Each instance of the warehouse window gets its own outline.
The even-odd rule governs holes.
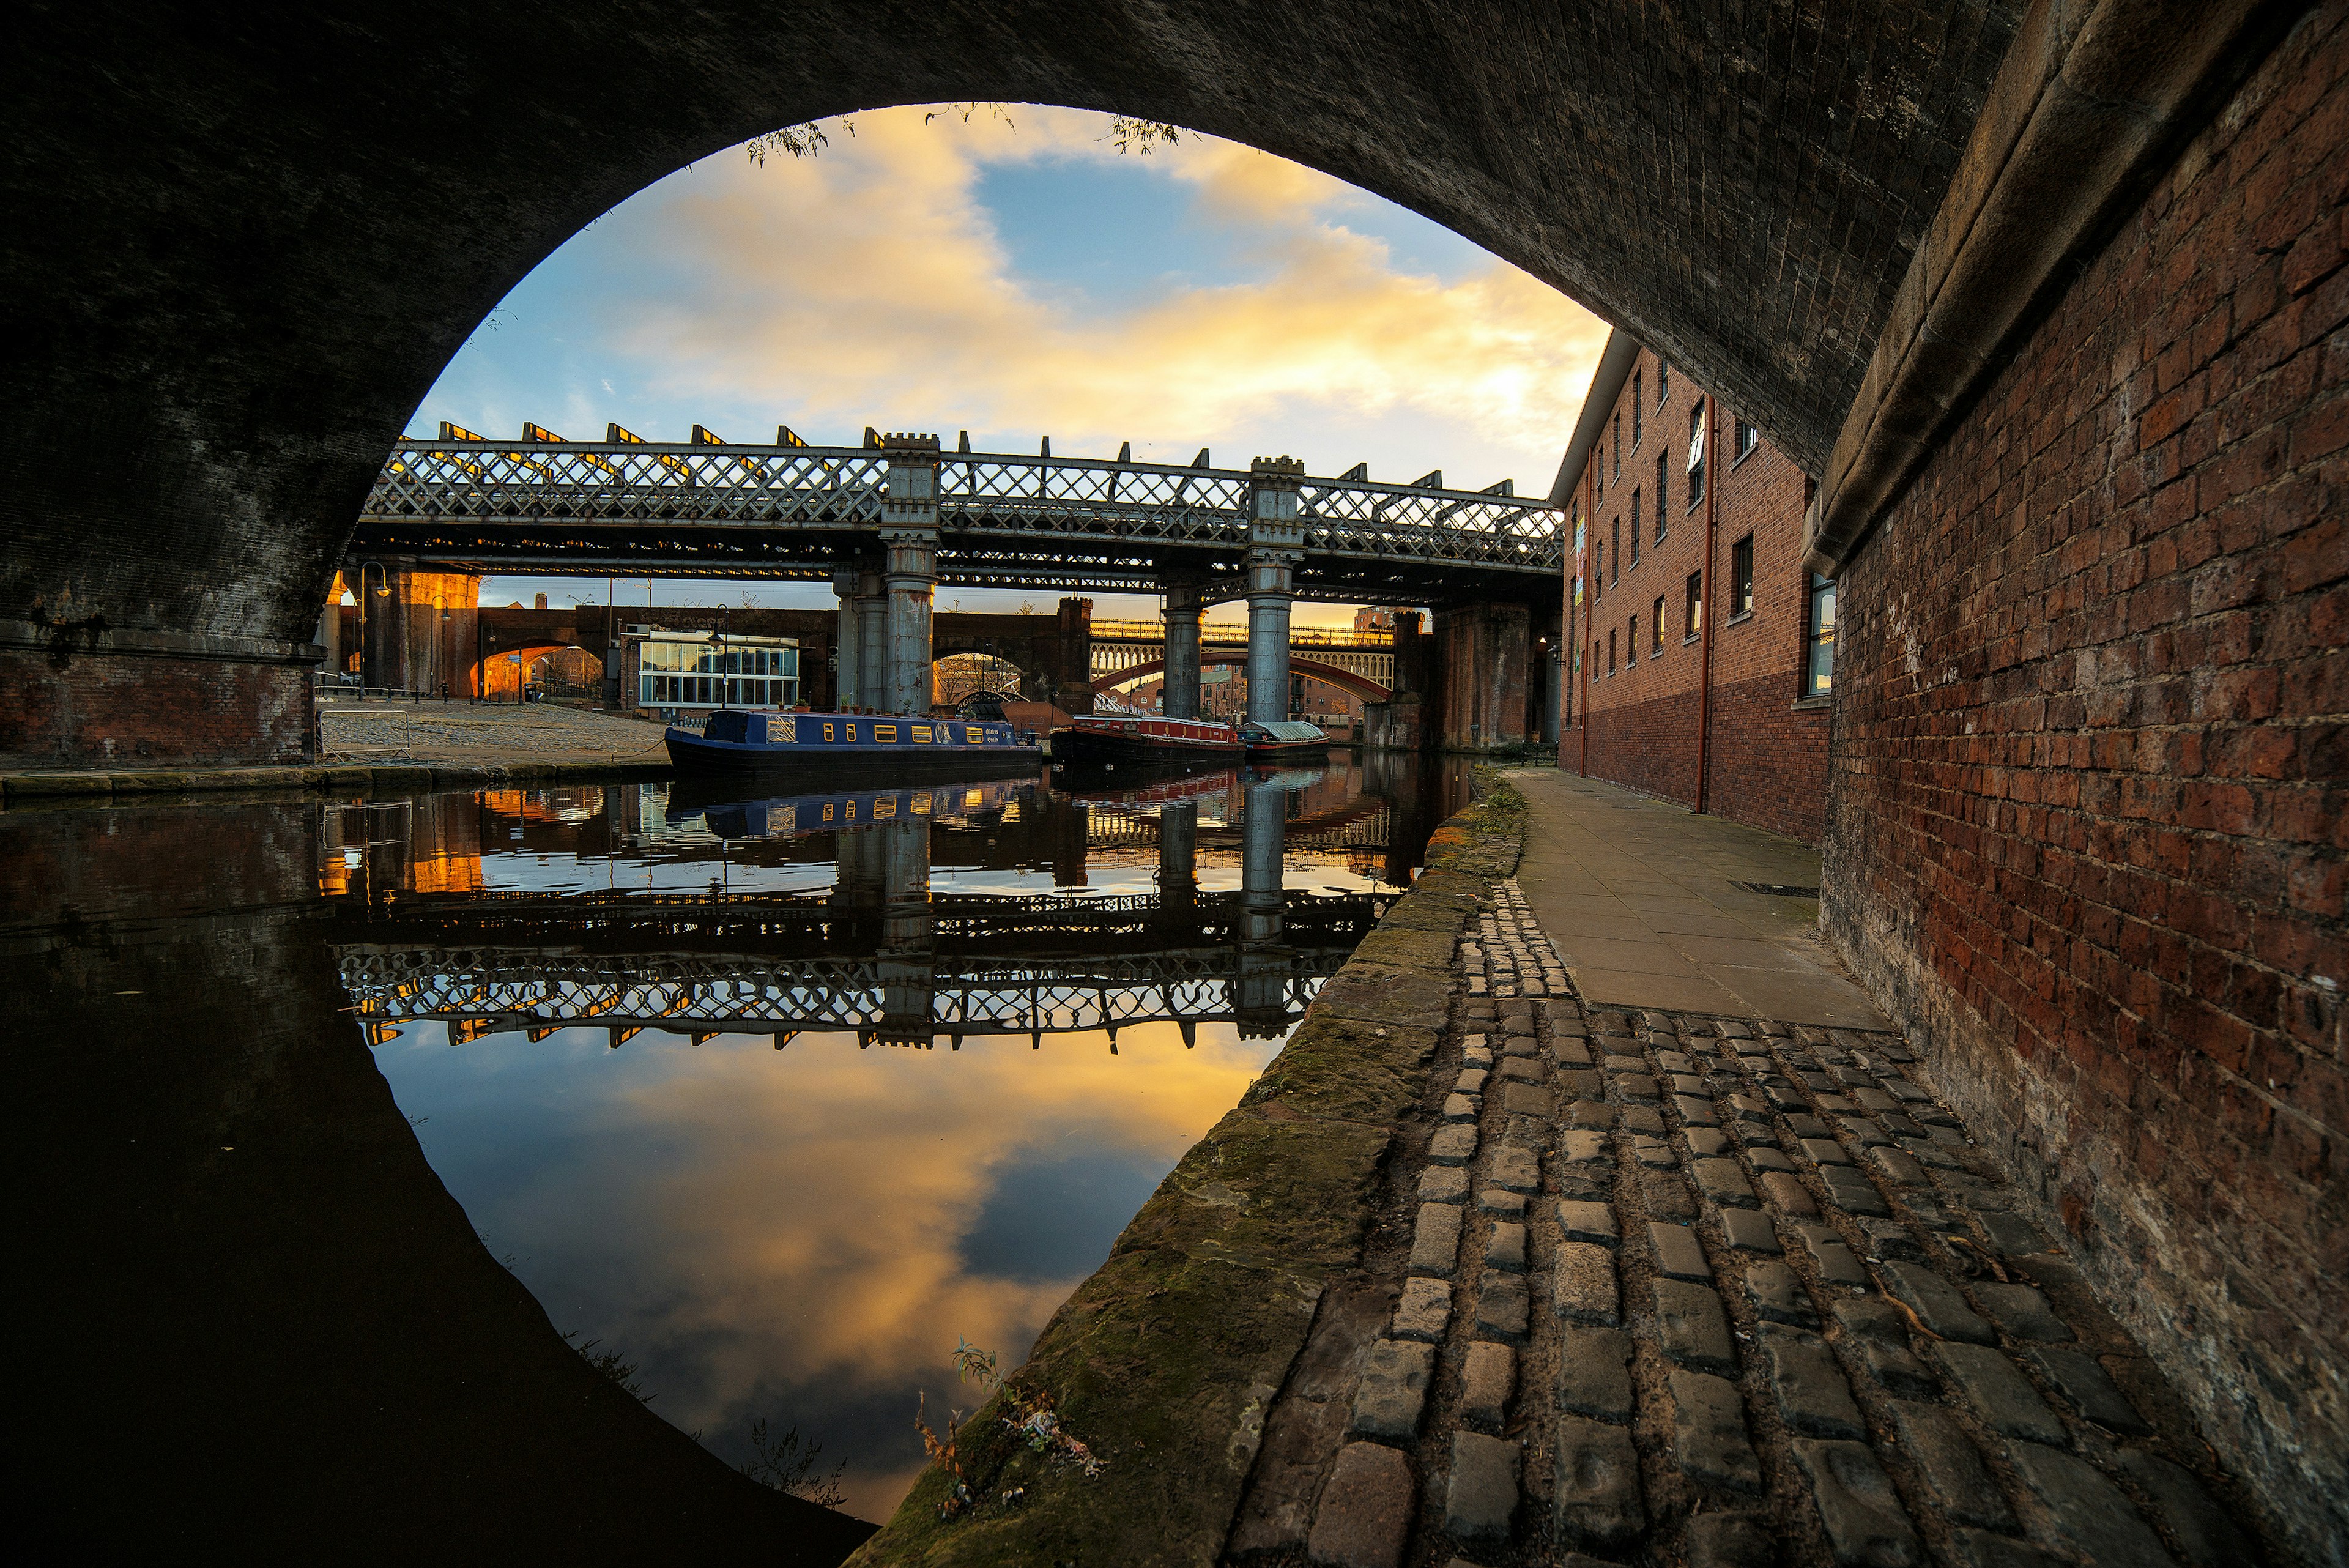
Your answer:
[[[1833,580],[1815,573],[1809,573],[1806,635],[1807,656],[1804,696],[1822,696],[1831,691],[1836,636],[1837,586]]]
[[[1703,499],[1705,478],[1705,430],[1703,407],[1701,402],[1692,412],[1687,462],[1688,483],[1687,507],[1692,511]]]
[[[1733,546],[1730,572],[1732,580],[1729,586],[1729,610],[1733,619],[1750,615],[1754,608],[1754,536],[1748,535],[1740,538]]]

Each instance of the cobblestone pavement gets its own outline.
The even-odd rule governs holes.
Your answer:
[[[326,760],[437,762],[465,764],[517,761],[655,762],[665,760],[662,725],[550,703],[388,702],[378,700],[363,703],[322,701],[320,711]]]
[[[1232,1559],[1371,1567],[1617,1563],[1909,1565],[2239,1564],[2264,1560],[2232,1489],[2156,1369],[2014,1204],[2001,1172],[1908,1072],[1913,1058],[1898,1034],[1584,1005],[1512,880],[1462,945],[1463,974],[1432,1088],[1391,1178],[1392,1215],[1371,1233],[1361,1280],[1330,1296],[1266,1429],[1265,1448],[1230,1539]]]

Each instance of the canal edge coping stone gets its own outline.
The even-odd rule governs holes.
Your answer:
[[[1104,1461],[1092,1480],[1031,1450],[1003,1424],[1004,1396],[990,1397],[961,1428],[959,1464],[976,1508],[944,1521],[938,1511],[953,1482],[937,1464],[927,1467],[889,1521],[848,1561],[856,1568],[1076,1562],[1205,1568],[1220,1558],[1272,1406],[1308,1337],[1325,1284],[1360,1259],[1398,1118],[1421,1097],[1453,994],[1454,945],[1493,886],[1514,873],[1523,843],[1526,803],[1504,779],[1482,774],[1483,799],[1444,822],[1429,839],[1424,871],[1319,992],[1287,1044],[1234,1109],[1189,1150],[1118,1238],[1106,1262],[1075,1290],[1042,1331],[1012,1386],[1050,1397],[1062,1427]]]

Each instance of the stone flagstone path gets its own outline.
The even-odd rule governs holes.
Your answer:
[[[1388,1219],[1373,1230],[1358,1278],[1330,1293],[1279,1400],[1226,1551],[1232,1563],[1500,1568],[1538,1563],[2044,1568],[2054,1563],[2213,1568],[2270,1560],[2164,1378],[2017,1207],[2001,1171],[1909,1073],[1913,1055],[1896,1033],[1583,1005],[1512,880],[1464,940],[1453,1017],[1420,1117],[1399,1130]]]

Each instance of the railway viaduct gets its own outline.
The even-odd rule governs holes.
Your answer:
[[[2311,1559],[2338,1560],[2321,1501],[2349,1490],[2349,1319],[2338,1311],[2349,1101],[2342,1005],[2349,613],[2342,501],[2348,421],[2344,0],[1820,0],[1807,6],[1595,0],[1585,5],[1179,0],[944,0],[912,9],[717,1],[660,16],[621,4],[204,9],[128,1],[22,11],[0,99],[10,149],[0,279],[15,372],[0,387],[0,755],[49,766],[99,755],[109,725],[160,711],[188,759],[274,756],[298,742],[316,613],[393,440],[450,356],[523,275],[596,214],[674,169],[782,124],[897,103],[979,99],[1071,104],[1178,122],[1292,158],[1415,208],[1576,296],[1723,395],[1817,479],[1811,559],[1843,585],[1822,924],[1856,976],[1930,1051],[1933,1082],[2012,1156],[2037,1210],[2189,1392],[2203,1430]]]

